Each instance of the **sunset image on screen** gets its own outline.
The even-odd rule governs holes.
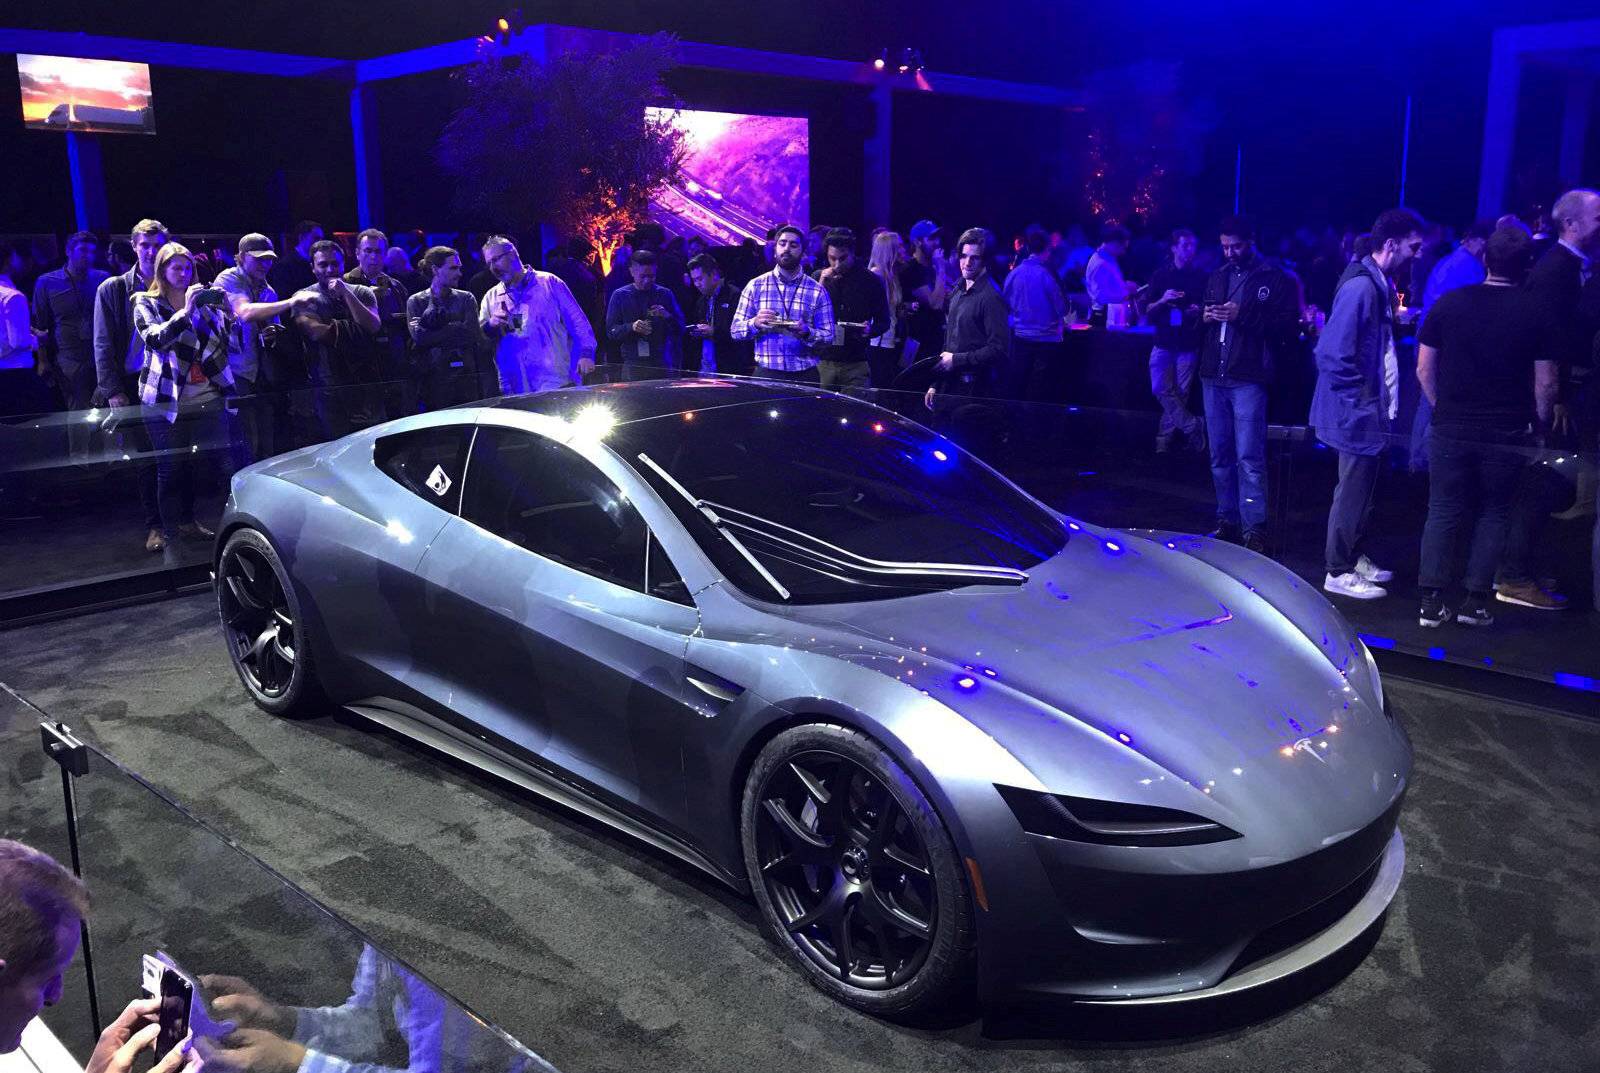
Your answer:
[[[47,56],[17,55],[24,124],[31,129],[92,132],[155,133],[149,67],[142,63]]]

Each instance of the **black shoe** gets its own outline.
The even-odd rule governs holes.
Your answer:
[[[1458,623],[1471,626],[1488,626],[1493,624],[1494,616],[1489,609],[1489,598],[1481,594],[1470,594],[1466,602],[1456,611],[1455,618]]]
[[[1235,523],[1222,522],[1208,535],[1214,539],[1231,542],[1237,542],[1240,536],[1240,529]]]
[[[1419,625],[1424,628],[1437,628],[1449,621],[1452,615],[1451,609],[1444,603],[1441,595],[1436,591],[1430,592],[1424,591],[1419,612]]]
[[[1244,533],[1241,542],[1242,546],[1252,552],[1263,555],[1267,554],[1267,546],[1263,536],[1257,531],[1252,530]]]

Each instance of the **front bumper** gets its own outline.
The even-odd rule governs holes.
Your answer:
[[[1403,835],[1397,829],[1388,843],[1365,892],[1350,909],[1325,928],[1272,954],[1229,973],[1215,985],[1191,990],[1132,998],[1080,999],[1083,1004],[1102,1006],[1136,1006],[1169,1005],[1232,995],[1281,980],[1324,961],[1356,940],[1384,914],[1398,889],[1404,869],[1405,855]]]
[[[1031,996],[1117,1004],[1179,1002],[1247,989],[1296,973],[1352,942],[1384,913],[1399,884],[1405,845],[1396,825],[1403,792],[1368,825],[1340,842],[1294,861],[1258,869],[1170,870],[1163,874],[1088,867],[1080,847],[1040,836],[1023,835],[1030,852],[1008,854],[983,866],[995,913],[981,916],[980,970],[985,1001]],[[1194,847],[1185,853],[1220,851],[1218,847]]]

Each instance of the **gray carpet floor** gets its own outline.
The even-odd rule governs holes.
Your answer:
[[[1406,881],[1369,954],[1340,978],[1239,1011],[1172,1026],[1088,1023],[1058,1012],[913,1029],[876,1022],[834,1005],[783,966],[760,935],[753,906],[686,867],[562,810],[336,714],[298,724],[275,720],[249,706],[228,664],[208,598],[191,597],[0,633],[0,679],[128,765],[444,988],[564,1070],[1217,1070],[1597,1070],[1600,1062],[1600,724],[1395,681],[1390,686],[1417,746],[1418,771],[1401,823],[1409,842]],[[123,899],[137,899],[143,928],[112,927],[106,943],[163,941],[187,950],[192,970],[255,973],[292,1001],[336,1001],[350,940],[285,909],[270,883],[227,864],[214,874],[134,791],[87,790],[83,804],[90,877],[108,919],[127,920]],[[28,712],[13,705],[0,716],[0,829],[63,853],[59,776],[41,756]],[[72,996],[51,1018],[74,1041]],[[194,933],[233,927],[237,942],[201,942]]]

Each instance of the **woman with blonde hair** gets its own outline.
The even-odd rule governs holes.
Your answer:
[[[235,386],[228,365],[228,335],[231,315],[224,292],[195,283],[194,256],[182,245],[171,241],[158,252],[148,290],[133,297],[133,328],[144,345],[144,360],[139,382],[141,402],[156,411],[147,422],[156,456],[158,500],[164,538],[169,541],[176,535],[208,540],[216,534],[194,518],[194,454],[201,430],[221,416],[223,395],[232,394]]]
[[[868,264],[869,271],[878,276],[885,286],[890,317],[886,331],[869,341],[869,362],[872,385],[877,388],[889,388],[899,368],[901,351],[901,328],[904,316],[903,297],[900,279],[900,268],[904,261],[904,244],[899,234],[888,229],[874,232]]]

